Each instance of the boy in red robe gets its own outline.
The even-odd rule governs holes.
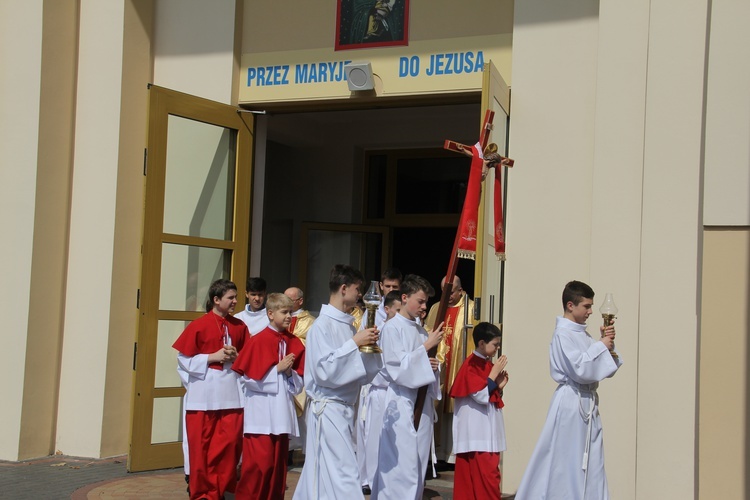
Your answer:
[[[508,359],[503,355],[494,363],[490,360],[497,353],[501,340],[501,333],[498,327],[489,323],[483,322],[476,325],[472,333],[476,349],[461,366],[450,392],[455,401],[453,424],[453,444],[456,457],[453,498],[457,500],[482,498],[501,500],[499,467],[500,453],[506,449],[503,415],[502,391],[508,381],[508,373],[504,370]]]
[[[299,428],[293,396],[300,393],[304,385],[304,346],[299,338],[288,332],[293,304],[290,298],[280,293],[271,293],[265,303],[270,325],[252,337],[233,365],[233,370],[242,376],[241,381],[246,398],[244,420],[243,457],[240,478],[236,493],[236,499],[283,500],[286,486],[287,461],[290,436],[299,436]]]
[[[209,289],[205,315],[191,322],[172,346],[178,350],[178,371],[182,379],[186,381],[185,410],[186,433],[188,438],[190,470],[189,483],[190,498],[216,500],[223,498],[225,491],[234,492],[236,484],[236,469],[241,450],[243,399],[239,389],[237,374],[231,370],[231,365],[250,337],[246,325],[231,315],[237,303],[237,290],[235,284],[229,280],[221,279],[213,282]]]

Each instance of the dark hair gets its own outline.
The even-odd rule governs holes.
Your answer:
[[[246,288],[246,292],[265,292],[267,289],[267,283],[263,278],[259,277],[250,277],[247,279]]]
[[[230,290],[237,290],[236,285],[232,281],[225,279],[220,279],[213,282],[210,286],[208,290],[206,306],[206,312],[210,312],[214,306],[214,297],[218,297],[220,299]]]
[[[593,300],[594,296],[594,290],[588,285],[579,281],[571,281],[566,284],[562,294],[562,303],[564,310],[567,306],[567,303],[571,301],[574,305],[578,305],[584,298]]]
[[[386,280],[398,280],[400,283],[403,279],[403,276],[400,270],[394,267],[392,267],[383,271],[381,275],[381,282],[384,282]]]
[[[429,297],[434,296],[435,292],[431,284],[424,278],[417,275],[411,274],[406,276],[400,287],[401,294],[406,295],[411,295],[420,291],[422,291]]]
[[[384,300],[384,307],[391,307],[395,301],[401,302],[402,292],[399,290],[391,290],[386,296]]]
[[[331,269],[329,281],[329,289],[331,293],[336,293],[342,285],[360,284],[364,283],[364,276],[360,271],[348,265],[342,264],[336,264]]]
[[[502,334],[500,328],[494,324],[486,322],[479,322],[473,329],[472,335],[475,345],[479,345],[479,341],[485,341],[487,344],[495,338],[501,337]]]

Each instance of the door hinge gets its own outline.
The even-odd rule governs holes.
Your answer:
[[[146,147],[144,150],[143,173],[143,175],[146,176],[147,174],[147,159],[148,151]]]
[[[140,289],[137,289],[137,301],[136,308],[139,309],[140,309],[140,296],[141,292]]]
[[[135,342],[134,345],[133,361],[132,368],[134,372],[136,370],[137,360],[137,342]]]

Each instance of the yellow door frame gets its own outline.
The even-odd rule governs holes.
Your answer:
[[[253,119],[249,115],[238,112],[238,108],[152,85],[149,89],[149,121],[142,251],[139,319],[134,358],[134,387],[131,408],[130,452],[128,456],[128,470],[132,472],[181,466],[183,462],[182,442],[151,444],[154,399],[180,397],[185,393],[182,387],[155,387],[158,324],[160,320],[179,320],[190,321],[200,316],[201,312],[189,311],[160,310],[159,306],[162,248],[164,244],[186,245],[207,248],[222,249],[231,253],[229,279],[243,284],[247,274],[251,214],[253,126]],[[168,120],[170,115],[206,123],[234,131],[236,138],[234,165],[234,200],[231,235],[227,240],[165,233],[163,229],[168,129]]]

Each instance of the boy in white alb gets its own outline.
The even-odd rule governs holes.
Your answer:
[[[501,500],[500,453],[506,449],[505,432],[504,428],[502,392],[508,381],[508,375],[505,369],[507,362],[506,356],[500,356],[496,362],[490,361],[500,347],[501,333],[497,325],[481,322],[474,327],[472,334],[476,350],[462,363],[449,394],[455,399],[453,425],[453,449],[456,457],[453,496],[455,500],[492,499]]]
[[[240,319],[247,325],[250,335],[255,335],[264,329],[269,325],[269,321],[265,306],[267,285],[265,279],[258,277],[249,277],[246,283],[246,294],[247,304],[244,309],[234,316]]]
[[[419,276],[408,275],[401,284],[402,304],[399,314],[385,324],[381,337],[384,368],[382,373],[388,384],[385,402],[385,411],[380,439],[378,465],[372,489],[372,498],[405,500],[422,498],[433,430],[433,401],[440,398],[438,359],[428,357],[428,351],[439,344],[442,337],[442,324],[428,334],[416,320],[421,312],[426,309],[427,299],[435,293],[428,281]],[[418,429],[414,429],[414,410],[418,389],[423,386],[428,386],[427,393]]]
[[[230,315],[237,303],[236,286],[231,281],[222,279],[214,282],[208,292],[207,314],[190,323],[172,346],[178,350],[178,371],[182,380],[186,380],[185,411],[185,424],[188,443],[190,471],[189,482],[190,498],[216,500],[222,499],[225,492],[234,492],[236,484],[236,469],[241,449],[243,399],[239,389],[238,376],[231,368],[232,363],[250,338],[245,324]]]
[[[562,296],[564,315],[557,317],[555,331],[549,348],[550,374],[558,386],[553,395],[543,429],[516,494],[516,500],[566,500],[571,498],[585,500],[609,500],[609,495],[604,463],[602,423],[600,419],[597,389],[600,381],[613,376],[622,364],[622,360],[614,350],[615,329],[613,325],[599,328],[601,337],[597,339],[591,337],[586,330],[586,322],[592,311],[594,292],[591,287],[581,281],[572,281],[566,284]]]
[[[362,387],[360,393],[357,416],[356,449],[358,464],[362,481],[362,490],[365,495],[370,494],[373,475],[366,472],[366,444],[370,439],[367,433],[371,427],[367,421],[367,416],[369,412],[367,408],[367,397],[370,391],[370,383]],[[385,305],[385,299],[390,292],[398,292],[403,277],[401,271],[394,267],[385,270],[381,275],[379,286],[382,297],[375,314],[374,324],[380,331],[388,317]],[[369,311],[365,309],[359,325],[357,329],[363,329],[367,324],[369,317]],[[372,466],[373,474],[377,459],[377,453],[372,458],[375,462]],[[379,435],[379,422],[375,432]],[[378,447],[375,443],[375,453]]]
[[[379,373],[368,386],[365,398],[360,400],[360,412],[364,410],[363,418],[358,418],[358,428],[363,427],[361,437],[358,432],[357,455],[363,487],[363,494],[372,494],[370,485],[374,483],[374,477],[377,469],[379,444],[380,436],[385,408],[385,398],[388,383],[383,375]],[[401,293],[397,290],[392,290],[386,296],[383,303],[386,316],[384,324],[395,316],[401,310]]]
[[[269,294],[267,308],[270,323],[268,327],[252,337],[233,365],[233,369],[242,376],[241,381],[246,397],[244,418],[243,458],[240,478],[235,497],[240,500],[249,498],[266,500],[283,499],[286,485],[287,459],[290,436],[297,436],[299,432],[293,397],[303,389],[304,361],[304,347],[301,341],[287,331],[291,320],[292,301],[282,293]]]
[[[370,382],[383,366],[381,355],[360,352],[358,347],[375,343],[379,337],[375,328],[356,331],[353,325],[354,318],[347,312],[356,304],[364,278],[361,272],[347,265],[338,264],[333,267],[329,281],[330,299],[329,304],[322,306],[320,313],[307,335],[306,354],[305,387],[308,398],[308,405],[306,410],[307,438],[305,463],[293,498],[297,500],[354,500],[363,498],[353,441],[355,421],[355,406],[361,386]]]

